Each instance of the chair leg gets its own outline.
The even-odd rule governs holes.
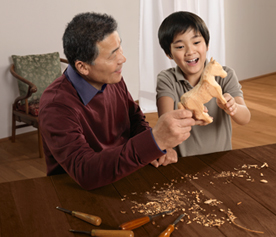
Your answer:
[[[42,139],[39,127],[38,128],[38,141],[39,155],[40,158],[44,158],[44,154],[43,145]]]
[[[15,116],[12,112],[12,139],[11,137],[12,142],[15,142],[15,137],[16,123]]]

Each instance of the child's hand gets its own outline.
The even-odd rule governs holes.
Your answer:
[[[155,160],[151,162],[152,165],[157,168],[158,167],[162,165],[165,166],[172,163],[176,163],[178,160],[177,154],[175,150],[171,148],[168,148],[167,150],[166,148],[167,154],[164,155],[158,159]]]
[[[223,95],[227,102],[224,106],[220,101],[220,100],[217,99],[217,105],[222,109],[228,114],[231,116],[234,116],[235,115],[237,111],[237,107],[238,107],[236,102],[234,98],[228,93],[226,93]]]

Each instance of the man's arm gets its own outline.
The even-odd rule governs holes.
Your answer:
[[[112,183],[126,176],[149,163],[153,160],[163,155],[163,152],[157,147],[150,130],[146,130],[123,142],[108,146],[102,149],[95,139],[89,142],[96,145],[92,148],[88,142],[86,133],[80,125],[78,116],[74,115],[75,110],[57,105],[45,106],[39,115],[41,132],[43,139],[47,164],[57,162],[66,172],[78,183],[85,189],[89,190]],[[92,136],[90,139],[94,139]]]

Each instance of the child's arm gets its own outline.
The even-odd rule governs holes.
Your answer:
[[[168,112],[174,110],[174,101],[171,97],[165,96],[163,96],[159,98],[157,102],[158,114],[159,117],[163,114]]]
[[[217,102],[218,106],[231,116],[231,117],[237,124],[242,125],[249,123],[251,116],[251,114],[245,103],[243,98],[239,96],[233,98],[229,93],[226,93],[222,96],[224,96],[227,102],[226,105],[222,105],[218,99]]]

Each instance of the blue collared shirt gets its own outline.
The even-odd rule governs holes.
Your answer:
[[[65,72],[64,73],[69,81],[72,83],[77,92],[80,97],[80,98],[84,105],[87,105],[97,93],[99,93],[103,92],[106,86],[106,84],[104,84],[100,90],[97,89],[90,84],[83,78],[69,65],[68,66]]]

